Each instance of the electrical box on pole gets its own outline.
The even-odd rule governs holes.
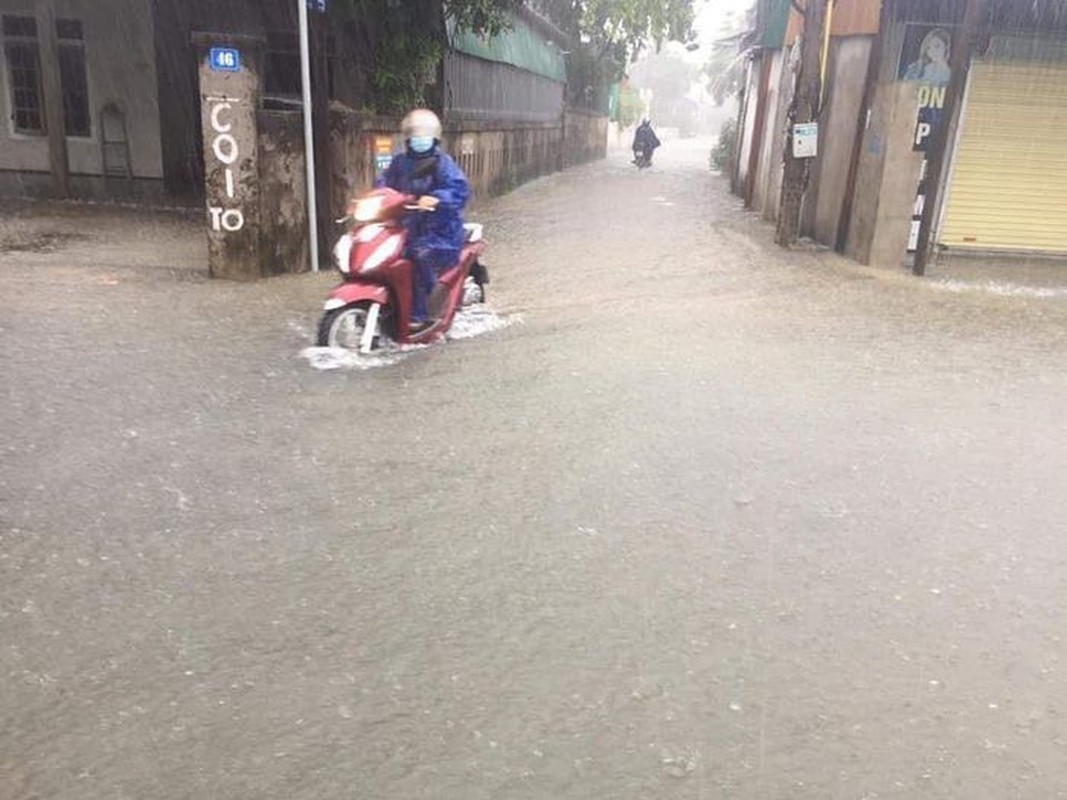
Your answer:
[[[803,196],[807,187],[810,157],[804,154],[816,146],[804,140],[806,133],[809,139],[813,129],[806,126],[817,122],[820,110],[821,84],[821,58],[824,41],[823,31],[829,0],[807,0],[803,9],[804,24],[801,45],[801,56],[794,95],[790,107],[789,143],[785,151],[785,161],[776,235],[776,242],[783,246],[792,246],[797,239]],[[798,143],[798,129],[802,140]],[[817,127],[814,131],[817,139]]]

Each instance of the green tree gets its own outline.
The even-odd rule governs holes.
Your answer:
[[[657,50],[665,41],[672,40],[688,43],[695,39],[692,27],[694,15],[693,0],[575,0],[579,32],[583,38],[591,42],[604,54],[622,55],[623,61],[645,45],[654,44]]]
[[[443,18],[454,20],[459,27],[492,37],[511,27],[511,12],[519,0],[442,0],[438,5]],[[417,3],[410,0],[331,0],[331,13],[343,18],[356,19],[369,15],[386,16],[402,15],[406,11],[418,8],[418,13],[425,15],[432,3]],[[428,28],[437,29],[436,20],[429,20]]]
[[[714,171],[726,172],[730,169],[736,154],[737,138],[737,124],[735,119],[729,118],[722,125],[717,143],[710,152],[709,165]]]
[[[672,115],[675,108],[688,92],[697,74],[697,68],[686,61],[677,54],[665,50],[645,57],[635,63],[630,69],[631,81],[636,88],[652,90],[651,114],[656,120],[669,124],[677,124]]]
[[[445,19],[453,19],[458,27],[491,37],[510,29],[512,25],[511,12],[516,4],[516,0],[444,0],[443,7]]]
[[[414,107],[427,105],[426,90],[436,79],[436,69],[445,49],[435,37],[417,33],[401,33],[391,37],[379,47],[371,83],[375,91],[377,110],[382,113],[402,114]]]
[[[340,57],[359,84],[348,89],[369,108],[380,113],[399,114],[415,106],[434,104],[433,89],[437,80],[437,69],[446,48],[446,21],[452,20],[459,27],[492,37],[511,27],[513,2],[509,0],[331,0],[329,12],[348,40],[348,46],[340,48]]]
[[[741,88],[744,77],[744,55],[739,52],[738,41],[745,28],[745,21],[743,15],[733,14],[726,17],[721,26],[702,71],[705,78],[707,91],[711,94],[716,104],[720,106],[729,98],[737,95]]]
[[[637,91],[627,85],[620,88],[619,99],[619,105],[617,115],[617,122],[624,128],[628,128],[636,124],[642,115],[644,108],[641,98]]]
[[[377,110],[392,111],[426,103],[432,77],[431,66],[439,60],[446,43],[446,22],[489,38],[512,28],[515,12],[523,0],[331,0],[330,13],[355,40],[354,55],[345,55],[346,60],[357,62],[359,72],[368,76],[364,88],[371,93],[366,103]],[[667,40],[692,41],[693,0],[539,0],[544,9],[575,37],[568,63],[569,100],[585,107],[599,107],[604,88],[620,78],[629,57],[646,44],[660,45]]]
[[[604,88],[620,79],[627,63],[641,48],[651,44],[658,48],[667,40],[691,42],[695,36],[692,29],[694,0],[572,0],[579,42],[568,59],[568,102],[590,108],[600,104],[589,100],[602,94]]]

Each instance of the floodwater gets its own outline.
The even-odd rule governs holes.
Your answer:
[[[461,308],[456,314],[449,330],[443,339],[429,345],[398,345],[388,341],[370,353],[364,354],[344,348],[338,348],[314,346],[302,348],[301,354],[313,368],[320,370],[349,369],[362,370],[394,365],[408,355],[433,347],[442,346],[448,342],[471,338],[498,330],[521,320],[521,315],[499,316],[487,302]]]
[[[775,249],[768,226],[741,211],[706,165],[707,142],[666,139],[653,169],[638,174],[623,154],[527,185],[470,213],[487,227],[491,308],[512,325],[411,353],[382,369],[313,369],[303,357],[333,276],[291,276],[246,286],[212,282],[187,267],[182,222],[154,221],[174,249],[145,264],[133,256],[153,239],[130,218],[86,227],[85,238],[0,254],[0,357],[4,403],[0,424],[0,796],[7,798],[728,798],[1066,798],[1067,614],[1067,304],[1063,297],[951,291],[901,274],[862,269],[826,253]]]

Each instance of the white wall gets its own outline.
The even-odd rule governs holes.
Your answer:
[[[818,159],[814,168],[817,191],[813,205],[810,191],[805,201],[805,212],[810,230],[816,240],[830,246],[835,246],[838,226],[847,186],[858,116],[863,97],[872,40],[870,36],[833,37],[832,44],[834,51],[827,106],[822,115]]]
[[[67,137],[71,173],[98,175],[102,173],[99,122],[100,110],[107,102],[115,102],[125,111],[134,177],[163,178],[151,5],[150,0],[57,0],[57,16],[82,20],[84,29],[91,132],[90,138]],[[47,140],[45,136],[28,136],[14,133],[10,106],[11,100],[6,58],[0,59],[0,170],[49,171]],[[0,13],[33,15],[33,0],[0,0]]]
[[[769,218],[771,205],[777,211],[778,197],[772,196],[771,178],[774,171],[781,168],[780,158],[777,162],[773,157],[776,141],[781,138],[779,112],[782,85],[783,61],[783,51],[773,52],[765,102],[764,122],[756,180],[754,186],[752,208]]]
[[[738,185],[742,193],[748,177],[749,163],[755,135],[755,120],[758,104],[760,80],[760,70],[761,60],[757,59],[748,62],[745,95],[745,113],[739,137]]]

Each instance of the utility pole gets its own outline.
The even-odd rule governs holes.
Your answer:
[[[40,60],[44,118],[47,135],[49,162],[56,196],[63,198],[69,197],[69,164],[66,137],[56,24],[55,0],[35,0],[35,16],[40,46]]]
[[[830,0],[807,0],[803,13],[804,21],[800,67],[797,75],[790,124],[815,122],[820,111],[821,79],[821,68],[820,59],[823,43],[823,31],[827,7]],[[786,247],[793,245],[797,240],[802,199],[806,188],[810,159],[795,158],[793,133],[790,127],[786,151],[781,195],[776,234],[776,243]]]
[[[765,120],[771,69],[771,59],[761,50],[758,56],[758,60],[750,63],[760,65],[760,76],[755,117],[744,191],[744,209],[752,210],[760,155],[762,151]]]
[[[951,75],[946,91],[941,120],[931,135],[931,142],[927,152],[926,184],[928,188],[925,196],[913,268],[913,275],[924,276],[931,255],[933,229],[940,201],[940,197],[947,160],[948,141],[966,85],[979,22],[986,20],[988,0],[967,0],[963,22],[954,35],[950,60]]]
[[[315,148],[314,131],[312,119],[311,74],[311,62],[309,36],[309,26],[307,0],[296,0],[298,11],[304,132],[308,229],[310,268],[312,272],[319,272],[319,245],[316,191]]]
[[[330,166],[329,63],[329,26],[325,3],[309,11],[309,33],[312,121],[314,142],[315,178],[315,194],[317,230],[311,233],[318,236],[318,250],[320,254],[330,252],[331,223],[335,216],[331,200],[332,183]]]

